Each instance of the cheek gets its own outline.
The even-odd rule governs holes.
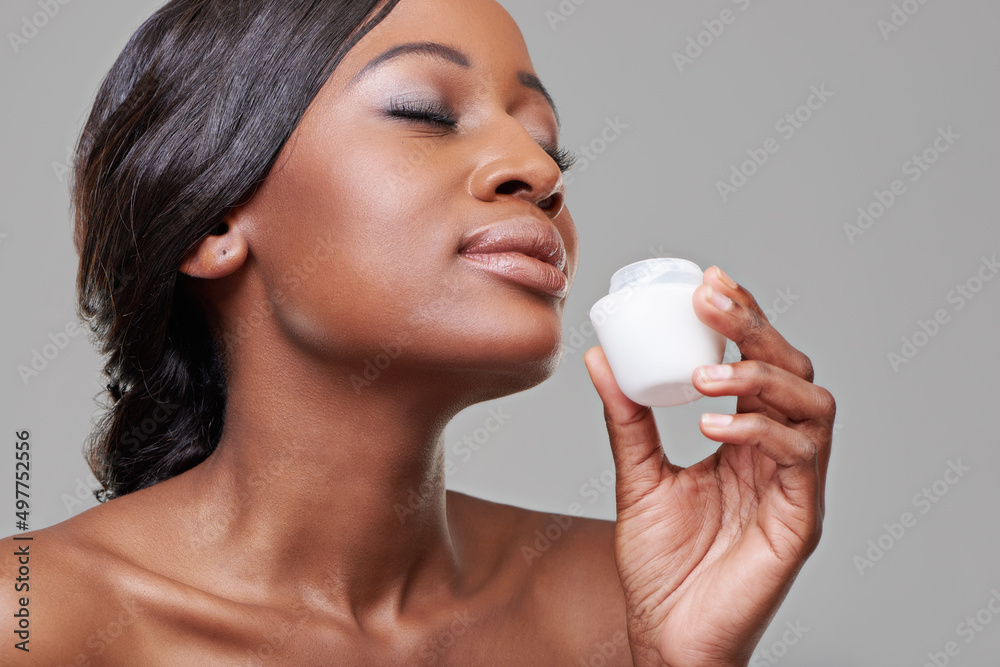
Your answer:
[[[447,202],[457,200],[438,185],[420,181],[438,173],[434,168],[400,172],[394,144],[380,147],[369,141],[363,148],[345,142],[338,151],[303,150],[302,140],[292,158],[268,184],[268,192],[263,192],[258,243],[261,251],[255,254],[280,327],[290,336],[328,349],[357,350],[371,342],[421,330],[447,312],[454,313],[461,298],[453,273],[458,245],[465,222],[449,209]]]

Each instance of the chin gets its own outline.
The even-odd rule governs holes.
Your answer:
[[[562,344],[562,337],[558,336],[546,341],[544,345],[534,348],[524,345],[525,340],[518,341],[522,344],[517,350],[496,348],[486,367],[494,377],[498,384],[504,386],[504,395],[530,389],[550,378],[556,371],[560,363]]]
[[[470,382],[475,388],[467,393],[467,401],[468,405],[505,397],[534,388],[552,376],[557,362],[539,363],[531,365],[520,364],[501,369],[494,368],[489,372],[479,372]]]

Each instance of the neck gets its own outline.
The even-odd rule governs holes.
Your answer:
[[[431,378],[391,366],[370,386],[357,386],[358,365],[323,369],[312,359],[303,360],[269,344],[247,364],[235,359],[228,368],[225,425],[219,445],[208,459],[185,475],[201,513],[194,548],[218,561],[217,567],[235,580],[261,587],[254,593],[272,600],[307,598],[360,623],[363,616],[396,617],[441,593],[459,589],[464,567],[447,518],[443,437],[444,427],[457,412],[476,401],[454,389],[460,383]],[[447,387],[450,395],[433,392]]]

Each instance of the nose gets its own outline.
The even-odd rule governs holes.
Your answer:
[[[508,117],[503,130],[493,130],[482,149],[491,158],[484,161],[473,173],[470,188],[473,195],[483,201],[498,201],[506,198],[522,200],[537,206],[551,219],[559,215],[564,206],[565,188],[561,170],[551,157],[517,119]]]

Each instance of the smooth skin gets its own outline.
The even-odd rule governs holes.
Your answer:
[[[485,272],[457,252],[464,235],[489,223],[527,215],[554,226],[565,242],[569,283],[576,275],[580,251],[559,168],[542,147],[558,142],[557,119],[545,96],[519,82],[518,71],[534,72],[518,26],[495,0],[404,0],[350,51],[314,101],[261,188],[186,258],[180,271],[191,279],[226,344],[229,395],[222,439],[210,458],[185,473],[30,533],[30,592],[14,592],[19,542],[3,539],[0,570],[5,637],[0,663],[29,665],[580,665],[601,654],[609,665],[743,665],[819,538],[834,408],[829,392],[813,384],[810,361],[773,330],[749,294],[711,267],[693,298],[700,319],[739,344],[744,357],[728,381],[692,380],[707,396],[738,395],[738,416],[730,426],[701,426],[707,438],[725,443],[702,463],[683,470],[669,464],[660,445],[652,412],[621,395],[599,346],[583,357],[604,407],[617,473],[618,522],[558,516],[493,503],[445,489],[444,428],[465,407],[534,387],[558,367],[565,301]],[[385,115],[392,96],[448,105],[459,122],[455,128]],[[440,42],[466,54],[466,65],[424,53],[393,58],[352,83],[365,64],[391,47],[410,42]],[[23,596],[30,600],[30,654],[14,650],[9,626]],[[367,385],[356,381],[387,344],[401,353]],[[524,554],[555,521],[564,534],[536,559]],[[728,310],[713,304],[713,293],[733,300]]]

